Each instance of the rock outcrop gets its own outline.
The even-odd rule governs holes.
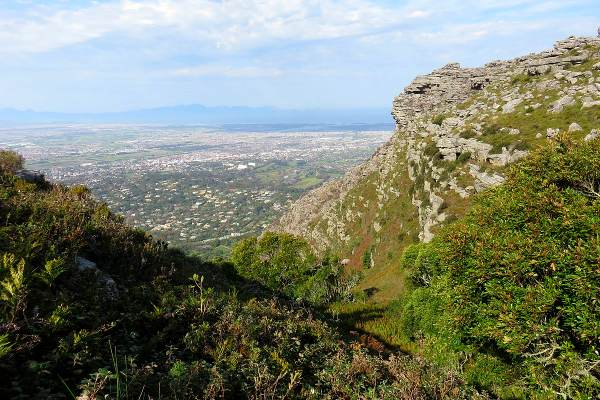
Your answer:
[[[15,172],[15,176],[21,179],[31,183],[42,183],[45,181],[45,177],[43,173],[37,171],[22,169]]]

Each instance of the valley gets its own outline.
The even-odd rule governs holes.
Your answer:
[[[285,211],[291,203],[309,190],[342,175],[349,169],[365,160],[392,135],[392,126],[379,125],[331,125],[233,125],[213,127],[201,126],[162,127],[158,126],[47,126],[0,129],[0,147],[12,148],[24,156],[29,168],[43,172],[51,181],[72,185],[83,184],[96,196],[125,217],[127,222],[179,247],[208,257],[228,255],[231,245],[241,237],[258,234]]]

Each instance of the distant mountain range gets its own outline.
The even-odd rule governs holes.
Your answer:
[[[182,105],[177,106],[135,110],[122,112],[92,113],[67,113],[43,112],[28,110],[0,109],[0,125],[51,123],[125,123],[148,124],[216,124],[239,123],[325,123],[340,124],[363,123],[393,123],[389,109],[384,108],[360,109],[306,109],[302,110],[282,109],[271,107],[209,107],[201,105]]]

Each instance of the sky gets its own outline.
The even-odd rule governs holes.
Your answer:
[[[600,0],[405,0],[67,0],[0,0],[0,107],[62,112],[103,112],[188,104],[201,104],[209,106],[268,106],[301,109],[389,108],[393,99],[417,74],[425,74],[450,62],[473,66],[551,48],[554,42],[570,35],[595,35],[600,21]]]

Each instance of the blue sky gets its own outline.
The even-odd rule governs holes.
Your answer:
[[[43,0],[0,0],[0,107],[69,112],[103,112],[182,104],[269,106],[288,108],[342,108],[389,107],[393,98],[416,75],[455,61],[471,67],[493,60],[512,57],[549,48],[555,41],[571,35],[593,35],[600,24],[600,0],[449,0],[445,1],[343,0]]]

